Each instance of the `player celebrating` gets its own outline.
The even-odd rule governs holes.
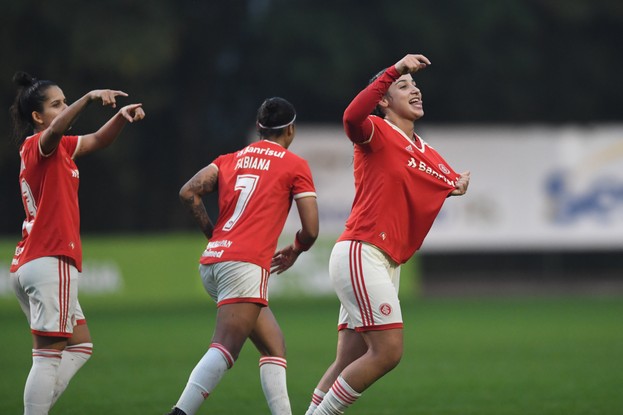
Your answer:
[[[280,328],[268,305],[267,283],[271,270],[280,273],[288,269],[303,251],[308,250],[316,240],[318,232],[318,215],[315,190],[310,170],[305,160],[287,150],[295,135],[295,109],[289,102],[281,98],[271,98],[264,101],[257,112],[257,129],[261,140],[234,153],[223,155],[201,170],[181,188],[180,197],[209,241],[200,261],[200,271],[205,289],[218,304],[216,324],[210,347],[191,373],[187,385],[170,415],[194,415],[219,382],[226,371],[234,364],[246,339],[250,338],[262,356],[259,362],[262,387],[272,414],[287,415],[291,414],[286,384],[285,342]],[[284,224],[293,199],[296,203],[302,226],[291,245],[275,253],[278,238]],[[208,216],[201,196],[218,190],[219,217],[214,227]]]
[[[422,94],[410,75],[430,65],[430,61],[423,55],[407,55],[393,66],[379,73],[363,91],[358,94],[345,111],[343,121],[346,134],[354,144],[355,199],[344,230],[332,252],[329,266],[330,278],[341,303],[338,327],[337,357],[316,386],[307,415],[342,414],[367,388],[397,365],[403,353],[403,325],[398,295],[400,265],[406,262],[421,245],[448,195],[464,195],[468,186],[470,173],[456,174],[438,153],[414,132],[414,122],[423,116]]]
[[[26,217],[22,227],[22,240],[18,243],[10,270],[11,284],[30,325],[33,336],[33,363],[24,389],[24,415],[46,414],[66,388],[70,380],[92,354],[92,340],[78,300],[78,276],[82,269],[82,254],[79,226],[80,221],[78,199],[79,171],[73,159],[108,146],[113,143],[126,123],[143,119],[145,115],[140,103],[125,106],[96,132],[82,136],[64,135],[83,110],[93,101],[101,101],[103,105],[116,107],[116,97],[128,95],[120,90],[93,90],[68,107],[62,90],[52,81],[38,80],[23,72],[17,72],[13,79],[19,88],[14,103],[10,108],[16,140],[24,140],[20,148],[21,165],[19,180]]]

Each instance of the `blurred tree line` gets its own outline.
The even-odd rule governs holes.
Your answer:
[[[586,123],[621,121],[623,12],[619,0],[394,0],[387,2],[360,0],[175,0],[94,0],[90,1],[0,0],[0,92],[6,116],[0,117],[0,129],[6,138],[0,142],[0,233],[19,237],[23,214],[17,181],[19,166],[16,143],[11,143],[8,111],[16,92],[11,80],[15,70],[24,70],[39,78],[58,82],[70,102],[92,89],[105,88],[121,89],[131,95],[120,103],[142,102],[148,117],[141,123],[128,126],[113,147],[77,161],[81,172],[80,200],[83,232],[176,230],[193,226],[176,197],[180,185],[220,153],[232,151],[243,145],[253,133],[256,109],[266,96],[284,96],[298,108],[298,123],[341,123],[342,110],[373,74],[409,53],[424,53],[434,64],[416,76],[426,100],[426,123]],[[113,114],[112,109],[92,107],[86,110],[74,127],[75,134],[93,132]]]

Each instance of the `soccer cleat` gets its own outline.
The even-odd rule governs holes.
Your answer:
[[[166,415],[188,415],[185,412],[180,409],[176,407],[173,407],[171,412],[170,412]]]

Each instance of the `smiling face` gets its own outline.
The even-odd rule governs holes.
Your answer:
[[[383,108],[386,115],[389,116],[393,113],[396,116],[403,119],[414,121],[420,118],[424,115],[422,95],[420,90],[410,74],[405,74],[395,81],[390,87],[384,98],[378,104]]]
[[[66,99],[61,89],[57,85],[49,86],[45,92],[46,98],[42,106],[42,111],[33,111],[32,114],[33,121],[37,131],[41,131],[47,128],[51,123],[67,106]]]

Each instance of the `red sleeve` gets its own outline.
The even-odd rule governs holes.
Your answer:
[[[80,136],[63,136],[59,144],[60,145],[64,146],[67,153],[73,158],[75,154],[78,145],[79,137]]]
[[[380,76],[357,95],[345,110],[343,120],[344,130],[351,141],[358,143],[366,141],[370,138],[373,130],[373,124],[365,121],[385,94],[393,82],[401,76],[392,65]]]
[[[300,166],[295,170],[297,172],[294,179],[292,190],[292,194],[295,200],[301,197],[308,196],[316,196],[316,193],[311,171],[308,164],[306,160],[301,160]]]

